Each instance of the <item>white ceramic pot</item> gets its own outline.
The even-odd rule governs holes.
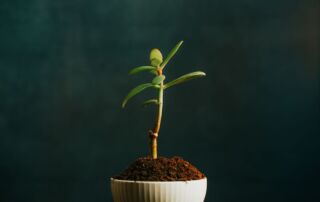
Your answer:
[[[186,181],[137,181],[119,180],[111,178],[111,189],[114,202],[203,202],[205,198],[207,186],[207,180],[206,178],[198,180]]]

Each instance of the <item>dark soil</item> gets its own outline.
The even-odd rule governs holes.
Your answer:
[[[119,175],[112,178],[117,179],[123,180],[146,181],[183,181],[196,180],[205,178],[205,175],[192,165],[180,157],[174,157],[170,158],[160,157],[157,159],[153,159],[150,157],[142,157],[133,162],[130,166]]]

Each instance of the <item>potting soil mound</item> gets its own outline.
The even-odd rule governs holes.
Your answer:
[[[146,181],[182,181],[197,180],[205,178],[205,175],[192,165],[180,157],[174,157],[170,158],[160,157],[157,159],[153,159],[150,157],[142,157],[133,162],[127,169],[123,171],[120,175],[113,177],[115,179],[123,180]]]

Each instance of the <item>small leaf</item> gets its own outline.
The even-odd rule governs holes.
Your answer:
[[[127,102],[133,97],[139,93],[147,88],[152,87],[157,87],[150,83],[144,83],[146,84],[142,84],[134,88],[129,92],[125,98],[122,103],[122,108],[124,108]]]
[[[142,106],[144,106],[152,104],[156,104],[157,105],[158,104],[158,100],[156,99],[151,99],[149,100],[148,100],[142,103]]]
[[[195,72],[189,73],[182,76],[176,79],[169,82],[164,85],[164,89],[168,88],[175,85],[182,83],[195,78],[201,77],[207,75],[203,72],[201,71],[197,71]]]
[[[129,73],[129,74],[133,74],[138,73],[142,71],[156,71],[157,68],[152,66],[138,66],[140,67],[133,68]]]
[[[180,41],[169,53],[165,59],[161,66],[161,68],[164,68],[166,65],[170,60],[176,53],[180,47],[182,45],[183,41]]]
[[[150,70],[149,72],[152,74],[157,75],[158,75],[158,74],[157,70]]]
[[[159,84],[164,80],[165,80],[165,76],[164,75],[160,75],[155,77],[154,78],[152,81],[153,86],[154,85],[158,85]]]
[[[150,52],[150,56],[149,58],[151,62],[151,65],[156,67],[162,63],[163,59],[162,53],[161,53],[159,49],[152,49]]]

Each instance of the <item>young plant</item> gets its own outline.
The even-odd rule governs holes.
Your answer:
[[[148,100],[143,103],[143,105],[154,104],[157,106],[157,114],[154,128],[151,130],[149,130],[149,134],[151,151],[151,155],[153,159],[157,159],[158,154],[157,153],[157,140],[160,129],[162,117],[163,105],[163,99],[164,91],[171,87],[176,85],[198,77],[201,77],[207,75],[201,71],[197,71],[190,73],[184,75],[178,78],[166,83],[164,82],[165,78],[163,71],[165,67],[170,60],[176,53],[184,41],[180,41],[168,54],[164,61],[162,54],[159,49],[152,49],[150,53],[150,66],[140,66],[133,69],[128,74],[133,74],[146,71],[156,75],[150,83],[146,83],[139,85],[131,90],[124,99],[122,103],[122,108],[124,108],[127,103],[130,99],[144,90],[148,88],[152,88],[157,90],[158,94],[157,98]]]

